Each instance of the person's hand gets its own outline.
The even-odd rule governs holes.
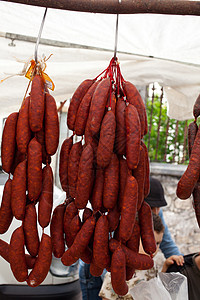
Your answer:
[[[184,259],[182,255],[173,255],[169,257],[169,259],[168,257],[164,263],[162,270],[162,272],[166,272],[167,270],[170,265],[174,264],[175,261],[178,266],[182,266],[184,263]]]

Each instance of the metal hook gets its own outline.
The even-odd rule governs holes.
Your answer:
[[[115,43],[114,56],[114,60],[116,60],[117,47],[118,37],[118,20],[119,16],[117,13],[116,24],[115,39]]]
[[[43,28],[46,15],[47,11],[47,9],[46,7],[44,14],[40,28],[38,36],[36,43],[35,50],[35,61],[37,66],[38,60],[37,58],[38,54],[38,48],[42,32]]]

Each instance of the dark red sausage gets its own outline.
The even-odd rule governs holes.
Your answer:
[[[198,126],[195,121],[193,122],[191,122],[188,127],[188,146],[189,158],[190,156],[192,151],[192,147],[193,147],[196,136],[198,130]]]
[[[118,202],[119,210],[121,211],[122,204],[124,192],[128,170],[127,162],[123,157],[119,159],[119,195]]]
[[[26,263],[25,255],[25,251],[24,247],[25,243],[24,238],[24,234],[22,226],[21,226],[15,230],[12,234],[10,242],[9,255],[10,266],[14,276],[15,277],[17,281],[22,282],[26,280],[28,276],[28,271]]]
[[[116,294],[120,295],[122,296],[127,294],[128,292],[128,286],[126,282],[126,262],[125,255],[120,246],[119,248],[115,250],[112,256],[111,267],[111,280],[112,286]]]
[[[33,269],[29,275],[27,280],[27,284],[32,287],[35,287],[39,285],[43,282],[47,275],[50,268],[51,263],[52,259],[52,246],[51,239],[47,234],[43,233],[39,249],[38,257],[36,261]]]
[[[87,121],[89,113],[90,106],[92,98],[92,97],[99,82],[98,81],[94,83],[93,83],[84,96],[79,106],[76,117],[75,124],[75,131],[76,135],[81,136],[84,134]]]
[[[104,182],[103,201],[103,206],[108,209],[113,209],[115,206],[117,201],[119,186],[119,162],[116,154],[113,153],[112,156],[111,161],[109,165],[105,170],[104,175]]]
[[[23,220],[25,215],[26,195],[26,186],[27,178],[26,180],[27,174],[27,162],[25,159],[24,161],[18,164],[14,172],[12,184],[11,203],[12,211],[14,216],[19,220]]]
[[[59,170],[60,183],[61,183],[62,188],[68,195],[69,197],[68,177],[68,168],[69,156],[71,148],[73,144],[73,136],[70,137],[66,139],[65,139],[62,145],[60,153]]]
[[[133,171],[133,175],[137,181],[138,185],[138,200],[137,209],[139,210],[143,201],[144,201],[144,185],[146,177],[146,164],[145,166],[146,161],[145,154],[145,150],[141,145],[140,147],[140,157],[138,165]]]
[[[127,164],[130,170],[136,168],[139,162],[140,152],[141,133],[140,126],[140,121],[136,108],[132,105],[130,104],[126,107],[125,112],[125,116],[126,136],[126,154]]]
[[[38,220],[41,227],[43,228],[47,227],[50,221],[53,203],[53,173],[51,168],[50,165],[47,165],[43,168],[42,173],[42,191],[39,198],[38,215]]]
[[[76,194],[76,187],[78,176],[79,164],[83,147],[81,141],[72,145],[72,146],[69,157],[68,166],[68,178],[69,192],[71,197],[75,198]]]
[[[148,195],[150,191],[150,164],[149,160],[148,151],[146,146],[142,140],[141,142],[141,146],[143,147],[145,154],[145,172],[144,189],[144,197],[145,199]]]
[[[115,149],[118,155],[125,155],[126,151],[126,137],[125,118],[125,111],[126,105],[124,100],[120,99],[118,99],[116,106],[116,130],[115,145]]]
[[[103,169],[99,168],[97,168],[96,172],[95,181],[92,194],[92,198],[91,202],[93,210],[96,211],[100,210],[102,206],[103,199],[103,195],[104,177],[104,173]]]
[[[101,276],[102,272],[103,274],[103,269],[97,266],[93,263],[93,260],[90,265],[90,274],[93,276],[97,277]]]
[[[12,184],[12,180],[9,178],[6,182],[4,187],[2,199],[0,211],[0,234],[1,234],[5,233],[8,229],[12,221],[13,217],[13,215],[11,207],[11,194]]]
[[[17,147],[20,152],[23,153],[27,153],[27,150],[28,144],[31,138],[31,131],[29,123],[29,108],[30,96],[28,97],[26,97],[20,109],[17,123],[16,136]]]
[[[37,226],[37,216],[36,212],[35,205],[31,203],[32,204],[27,205],[26,208],[25,217],[23,222],[23,226],[25,241],[26,248],[30,254],[31,256],[36,257],[38,253],[39,247],[39,238]]]
[[[90,217],[91,217],[93,213],[91,209],[87,207],[86,207],[83,212],[83,216],[82,217],[83,223]]]
[[[193,107],[193,114],[195,118],[196,119],[200,114],[200,95],[199,95],[196,100]]]
[[[126,245],[127,247],[135,252],[138,252],[139,251],[140,235],[140,229],[139,222],[136,220],[133,228],[131,237],[130,238],[127,242]]]
[[[68,111],[67,121],[67,125],[70,130],[74,131],[75,127],[75,122],[78,109],[81,102],[84,96],[88,90],[94,82],[94,80],[86,79],[88,80],[84,80],[78,87],[74,93],[72,97]]]
[[[55,100],[50,94],[46,93],[45,96],[45,143],[47,154],[51,155],[51,156],[55,154],[57,150],[59,141],[59,122],[57,108]]]
[[[28,168],[27,172],[28,178],[28,196],[31,201],[33,201],[37,200],[41,192],[42,188],[42,147],[35,137],[30,141],[30,142],[28,146]]]
[[[15,112],[11,114],[10,114],[7,119],[4,126],[2,138],[1,151],[2,168],[6,173],[10,173],[14,159],[16,143],[15,136],[16,138],[16,130],[17,124],[18,114],[19,113]]]
[[[64,216],[65,210],[66,208],[64,204],[60,204],[54,209],[53,214],[51,221],[50,227],[50,231],[52,243],[53,251],[54,256],[58,258],[62,257],[62,256],[65,251],[64,232]]]
[[[13,176],[16,167],[18,164],[26,159],[26,154],[24,154],[18,151],[17,147],[16,149],[14,159],[13,164],[11,168],[10,172]]]
[[[73,240],[71,236],[70,229],[70,225],[73,218],[78,214],[78,210],[74,202],[74,201],[67,205],[64,216],[64,226],[65,240],[68,247],[72,246]]]
[[[98,143],[97,154],[97,162],[98,166],[104,168],[108,166],[111,160],[112,155],[114,146],[115,134],[116,123],[114,114],[112,111],[108,111],[105,115],[102,122],[101,126],[99,144]]]
[[[77,234],[81,228],[82,224],[79,216],[78,213],[72,220],[70,226],[70,233],[73,240],[74,240]]]
[[[89,127],[92,134],[93,135],[97,134],[99,131],[100,127],[104,114],[106,104],[110,87],[110,78],[105,78],[107,79],[103,79],[98,85],[93,95],[91,103],[89,116],[90,120],[90,127]]]
[[[102,215],[98,220],[96,224],[94,235],[93,248],[93,263],[99,267],[101,268],[105,268],[109,266],[110,264],[110,257],[108,244],[109,240],[109,224],[108,219],[106,215]]]
[[[35,75],[32,81],[32,83],[30,95],[29,114],[29,121],[30,127],[33,132],[36,132],[41,130],[43,125],[44,112],[45,108],[44,97],[44,82],[41,76],[39,75]]]
[[[125,242],[130,239],[135,221],[136,217],[138,198],[138,185],[136,179],[132,176],[128,175],[126,181],[126,183],[123,198],[121,210],[121,218],[119,228],[119,236],[121,241]]]
[[[76,191],[76,195],[75,202],[77,208],[81,209],[85,208],[89,199],[91,192],[92,185],[94,173],[93,164],[93,151],[92,147],[89,143],[84,149],[82,152],[79,164],[78,175]]]
[[[117,204],[114,208],[114,209],[108,211],[107,218],[108,218],[109,226],[109,232],[111,232],[115,231],[118,226],[120,217],[120,213],[118,209]]]
[[[43,128],[39,131],[35,133],[35,136],[38,142],[41,144],[42,148],[42,163],[46,165],[47,163],[50,164],[51,162],[51,156],[47,154],[46,150],[45,141],[45,136],[44,127],[41,127]]]
[[[147,202],[144,201],[138,213],[140,229],[141,238],[143,247],[145,252],[148,254],[153,254],[156,250],[156,244],[154,234],[153,220],[152,216],[152,212],[150,207]]]

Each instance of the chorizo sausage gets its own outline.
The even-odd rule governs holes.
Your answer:
[[[43,282],[47,275],[50,268],[51,263],[52,259],[52,246],[51,239],[47,234],[43,233],[39,249],[38,257],[37,258],[33,269],[29,275],[27,280],[27,284],[32,287],[35,287],[39,285]]]
[[[9,178],[6,182],[4,187],[2,199],[0,211],[0,234],[1,234],[5,233],[8,229],[12,221],[13,217],[11,206],[11,194],[12,184],[12,180]]]
[[[17,281],[22,282],[26,280],[28,276],[28,271],[26,263],[25,255],[25,251],[24,247],[25,243],[24,238],[24,234],[22,226],[21,226],[15,230],[12,234],[10,242],[9,253],[9,258],[10,266],[14,276],[15,277]]]
[[[200,114],[200,96],[199,94],[194,104],[193,109],[193,113],[195,120]]]
[[[108,218],[109,226],[109,232],[111,232],[115,231],[118,226],[120,217],[120,213],[118,209],[117,204],[114,208],[114,209],[108,211],[107,218]]]
[[[140,228],[139,223],[136,219],[133,229],[132,234],[130,238],[127,242],[126,245],[127,247],[135,252],[138,252],[139,251],[140,235]]]
[[[43,126],[43,122],[45,106],[44,99],[44,82],[41,76],[39,75],[35,75],[32,81],[31,91],[30,94],[29,113],[29,122],[31,130],[31,131],[36,132],[41,130]]]
[[[136,168],[139,162],[140,152],[141,133],[140,126],[140,121],[136,108],[132,105],[130,104],[126,107],[125,112],[125,116],[126,136],[126,154],[127,164],[130,170]]]
[[[36,212],[35,205],[31,203],[32,204],[30,204],[26,206],[25,217],[23,221],[23,226],[25,241],[26,248],[30,254],[31,256],[36,257],[38,253],[39,247],[39,238],[37,226],[37,216]]]
[[[126,282],[126,262],[125,255],[121,247],[118,247],[114,252],[112,256],[111,265],[111,280],[112,286],[116,294],[123,296],[127,294],[128,292],[128,286]]]
[[[50,94],[46,93],[45,102],[45,146],[47,154],[53,156],[56,152],[58,147],[59,139],[59,122],[57,108],[55,100]]]
[[[93,261],[92,261],[90,265],[90,274],[93,276],[98,277],[102,275],[100,274],[102,274],[104,269],[99,267],[95,265]]]
[[[84,96],[88,90],[94,82],[94,80],[86,79],[80,84],[74,93],[71,100],[68,111],[67,121],[67,125],[70,130],[74,131],[76,117],[79,106]]]
[[[199,126],[196,136],[190,157],[189,163],[186,170],[185,171],[178,183],[176,192],[177,196],[181,199],[185,199],[189,198],[194,188],[197,181],[198,181],[200,174],[200,157],[199,153],[200,145],[200,128]]]
[[[102,206],[103,199],[103,195],[104,177],[104,173],[103,169],[99,168],[97,168],[96,171],[95,181],[92,194],[91,203],[93,210],[96,211],[100,210]]]
[[[115,206],[117,201],[119,185],[119,162],[116,154],[113,153],[112,156],[111,161],[107,168],[105,169],[104,174],[104,182],[103,201],[103,206],[108,209],[113,209]]]
[[[96,88],[92,98],[89,115],[90,121],[89,128],[93,136],[99,132],[100,127],[104,114],[106,104],[110,87],[110,78],[106,78],[101,81]]]
[[[16,137],[17,147],[20,152],[24,154],[25,153],[27,153],[27,150],[28,144],[31,138],[31,130],[29,124],[29,108],[30,96],[28,97],[26,97],[20,109],[17,124],[16,133]]]
[[[118,202],[119,210],[121,211],[122,204],[124,192],[128,170],[127,162],[122,156],[119,160],[119,195]]]
[[[93,165],[93,151],[92,147],[89,143],[84,149],[82,152],[79,165],[78,173],[78,177],[76,190],[76,194],[75,203],[77,208],[81,209],[85,208],[89,199],[91,192],[92,185],[94,172]]]
[[[193,122],[191,122],[188,127],[188,146],[189,158],[190,156],[192,151],[192,147],[193,147],[196,135],[198,130],[198,126],[195,121]]]
[[[18,164],[26,159],[26,154],[24,154],[18,151],[17,147],[16,149],[14,159],[14,161],[11,168],[10,172],[13,176],[16,167]]]
[[[79,216],[78,213],[72,220],[70,226],[70,233],[73,240],[74,240],[77,234],[81,228],[82,224]]]
[[[10,173],[12,165],[14,161],[15,150],[16,144],[16,138],[15,140],[16,134],[16,130],[17,124],[18,114],[19,113],[15,112],[11,114],[10,114],[7,119],[4,126],[2,138],[1,151],[2,168],[6,173]]]
[[[113,112],[112,111],[108,111],[105,115],[102,122],[101,126],[99,144],[98,143],[97,154],[97,165],[103,168],[107,167],[109,164],[111,160],[112,155],[114,146],[115,134],[116,125],[115,116]]]
[[[53,203],[53,173],[50,165],[47,164],[43,169],[42,172],[42,191],[39,198],[38,215],[38,220],[41,227],[43,228],[47,227],[50,221]]]
[[[118,155],[125,155],[126,153],[126,136],[125,117],[125,110],[126,106],[125,101],[120,98],[121,99],[118,99],[116,106],[116,128],[115,145],[115,149]]]
[[[125,242],[130,239],[135,221],[136,217],[138,198],[138,185],[136,179],[132,176],[128,175],[126,181],[123,198],[121,210],[121,217],[119,227],[119,236],[121,241]]]
[[[144,189],[144,197],[145,199],[148,195],[150,191],[150,165],[149,161],[148,150],[144,142],[142,140],[141,142],[141,146],[143,147],[145,154],[145,172]]]
[[[28,146],[28,166],[27,170],[28,180],[28,196],[31,201],[33,201],[37,200],[41,192],[42,188],[42,147],[35,137],[30,141],[30,142]]]
[[[23,220],[25,215],[26,197],[26,186],[27,178],[26,180],[27,174],[27,162],[25,159],[24,161],[18,164],[14,172],[12,184],[11,200],[11,204],[12,212],[16,219],[21,220]]]
[[[76,194],[76,188],[78,176],[79,164],[83,147],[81,141],[74,144],[73,145],[70,151],[69,159],[68,164],[68,177],[69,193],[71,197],[75,198]]]
[[[109,224],[108,219],[106,215],[102,215],[98,220],[96,224],[94,235],[93,248],[93,263],[96,265],[101,268],[105,268],[109,266],[110,264],[110,258],[108,242],[109,242]]]
[[[153,259],[148,255],[137,253],[128,248],[123,244],[121,244],[122,250],[124,251],[126,260],[126,265],[133,268],[137,270],[145,270],[150,269],[153,267],[154,263]],[[111,252],[113,252],[119,247],[120,243],[116,240],[112,238],[109,242],[109,248]]]
[[[153,223],[152,212],[150,207],[146,201],[144,201],[141,206],[140,210],[138,212],[139,223],[140,227],[140,231],[142,243],[144,250],[146,253],[151,255],[151,254],[155,253],[157,246],[156,248],[156,243],[155,241]]]
[[[143,201],[144,201],[144,186],[146,174],[145,175],[146,170],[145,161],[146,163],[145,155],[145,151],[143,147],[141,145],[140,148],[140,157],[139,162],[137,168],[133,169],[132,174],[133,172],[133,175],[137,181],[138,185],[138,200],[137,209],[139,210]]]
[[[84,96],[78,108],[78,109],[75,122],[75,131],[76,135],[81,136],[84,134],[87,121],[89,113],[92,97],[99,82],[98,81],[94,83],[93,83]]]
[[[82,217],[83,223],[90,217],[91,217],[93,213],[91,209],[87,207],[86,207],[83,212],[83,216]]]
[[[60,181],[62,188],[67,194],[68,197],[69,195],[68,178],[68,168],[69,156],[71,148],[73,144],[73,136],[72,136],[68,138],[63,141],[60,152],[59,170],[59,175]]]
[[[44,127],[41,127],[43,128],[39,131],[35,133],[35,136],[38,142],[41,144],[42,148],[42,163],[44,164],[48,164],[46,163],[50,164],[51,162],[51,156],[47,154],[45,144],[45,136]]]
[[[62,257],[62,256],[65,251],[64,232],[64,218],[65,208],[66,210],[65,204],[60,204],[54,209],[53,214],[51,221],[50,228],[50,232],[52,243],[53,253],[56,258],[58,258]]]
[[[68,247],[72,246],[73,240],[71,236],[70,229],[70,225],[73,218],[78,214],[78,210],[74,202],[74,201],[67,205],[64,216],[64,226],[65,240]]]

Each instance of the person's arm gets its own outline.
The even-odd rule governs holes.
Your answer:
[[[168,228],[164,220],[162,209],[160,209],[159,215],[165,228],[163,237],[162,241],[160,245],[160,248],[163,253],[165,257],[166,258],[167,258],[173,255],[182,255],[179,250],[177,246],[173,240],[170,233]]]
[[[166,272],[170,265],[171,266],[173,263],[174,265],[174,261],[178,266],[183,266],[184,262],[184,257],[181,255],[177,256],[179,255],[173,255],[169,257],[168,257],[164,263],[163,265],[162,272]]]

